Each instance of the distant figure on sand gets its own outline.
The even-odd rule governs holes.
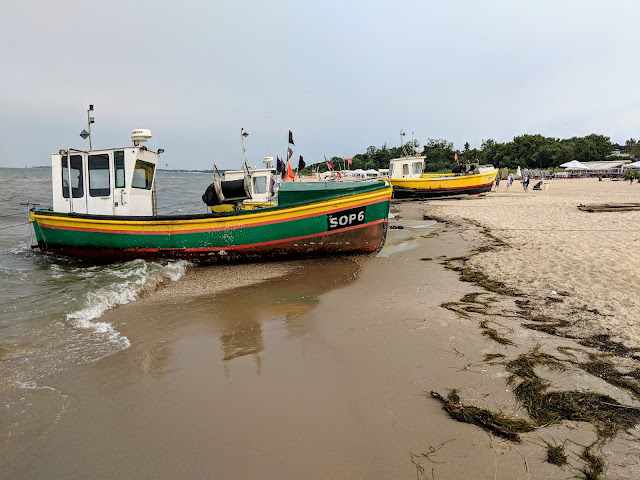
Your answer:
[[[495,191],[497,191],[499,186],[500,180],[500,178],[499,173],[496,177],[494,185],[495,187]]]
[[[632,175],[630,177],[630,185],[633,184],[633,180],[636,178],[634,177],[636,176]]]
[[[523,188],[526,193],[528,190],[529,180],[530,182],[529,175],[527,174],[525,174],[522,182]]]
[[[507,192],[509,191],[511,186],[512,186],[514,178],[512,174],[509,174],[507,181],[507,189],[506,187]]]

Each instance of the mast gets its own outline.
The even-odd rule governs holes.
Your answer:
[[[95,118],[90,116],[90,112],[93,111],[94,107],[93,105],[89,105],[89,109],[87,110],[88,126],[88,134],[90,145],[90,152],[92,149],[91,126],[91,124],[95,122]]]
[[[248,168],[251,169],[253,168],[250,163],[246,154],[244,143],[244,138],[248,136],[249,134],[241,128],[241,143],[243,155]]]

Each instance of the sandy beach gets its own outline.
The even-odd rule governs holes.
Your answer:
[[[576,210],[577,205],[595,203],[613,203],[640,202],[640,185],[630,182],[592,179],[554,180],[547,182],[547,190],[525,192],[517,180],[508,193],[504,181],[495,193],[482,199],[472,198],[461,201],[431,201],[426,209],[428,215],[459,223],[461,227],[486,229],[506,243],[504,247],[476,255],[470,261],[470,266],[517,289],[530,299],[536,311],[573,319],[567,333],[583,334],[587,330],[593,335],[606,334],[632,348],[640,348],[640,257],[636,254],[640,249],[640,211],[588,213]],[[549,302],[548,298],[562,299],[562,302]]]
[[[639,407],[640,292],[640,212],[581,212],[575,206],[581,203],[640,201],[640,186],[622,182],[582,180],[552,180],[548,190],[524,193],[517,181],[509,193],[503,184],[496,193],[465,199],[393,204],[387,244],[377,257],[336,258],[244,265],[191,268],[178,282],[165,283],[136,301],[107,311],[102,317],[130,340],[130,348],[94,362],[77,365],[48,379],[45,388],[19,390],[8,412],[24,412],[17,422],[2,422],[6,440],[0,462],[0,478],[163,478],[448,479],[475,478],[567,479],[595,468],[584,456],[586,446],[603,461],[606,478],[637,478],[640,429],[634,425],[604,441],[593,422],[563,419],[538,425],[513,441],[452,418],[430,391],[446,397],[455,388],[462,403],[517,419],[531,418],[515,391],[521,380],[509,362],[523,357],[548,360],[534,364],[536,374],[548,381],[548,392],[597,392],[633,411]],[[563,445],[568,463],[559,467],[546,461],[548,445]],[[595,359],[610,361],[620,376],[593,374]]]

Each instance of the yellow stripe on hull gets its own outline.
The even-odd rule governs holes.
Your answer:
[[[468,175],[424,174],[419,178],[390,179],[393,187],[396,187],[419,190],[437,189],[439,190],[465,188],[491,184],[495,180],[498,170],[495,169],[488,172],[477,174]]]
[[[384,189],[304,205],[285,208],[276,207],[252,210],[244,210],[235,215],[210,218],[182,219],[168,220],[154,219],[150,220],[96,219],[81,217],[71,217],[64,215],[31,212],[29,222],[37,221],[41,225],[63,228],[96,228],[121,232],[131,230],[142,233],[147,232],[176,232],[214,229],[218,230],[231,229],[239,227],[249,227],[253,224],[284,222],[302,216],[311,216],[320,214],[327,211],[347,209],[357,205],[371,203],[390,198],[393,188],[389,187]]]

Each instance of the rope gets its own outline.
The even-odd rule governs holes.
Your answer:
[[[29,222],[23,222],[25,223],[16,224],[4,227],[1,227],[0,230],[8,229],[11,228],[26,225],[28,225]]]
[[[0,218],[13,216],[24,215],[28,215],[28,213],[22,212],[21,213],[17,213],[4,215],[0,215]]]

